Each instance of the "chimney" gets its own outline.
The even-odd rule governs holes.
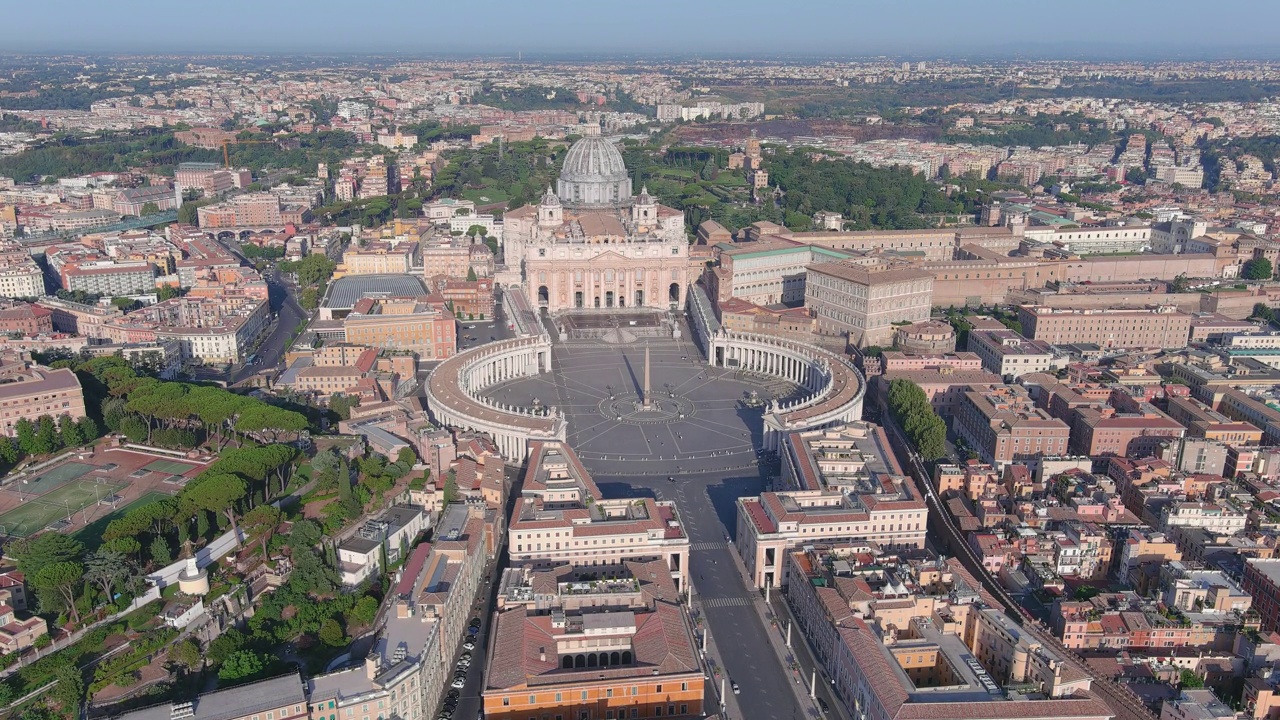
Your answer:
[[[377,675],[379,667],[379,663],[375,657],[371,655],[365,659],[365,667],[367,678],[372,681]]]

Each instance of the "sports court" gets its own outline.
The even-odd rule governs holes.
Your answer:
[[[27,486],[22,487],[24,503],[0,515],[0,532],[6,535],[25,537],[65,520],[85,508],[113,498],[126,485],[90,480],[73,480],[37,497],[27,495]]]
[[[76,462],[65,462],[33,478],[25,479],[7,488],[27,494],[36,495],[43,495],[87,474],[95,469],[93,465]]]
[[[164,473],[172,475],[183,475],[199,466],[175,461],[161,459],[147,464],[143,469],[154,472]]]

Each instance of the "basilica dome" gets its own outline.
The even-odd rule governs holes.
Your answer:
[[[555,192],[567,205],[588,206],[616,206],[629,202],[631,198],[631,181],[621,154],[609,140],[599,136],[589,136],[579,140],[572,145],[566,155]]]

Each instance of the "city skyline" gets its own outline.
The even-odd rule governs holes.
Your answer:
[[[1266,58],[1280,55],[1272,45],[1240,39],[1225,21],[1220,27],[1182,20],[1195,8],[1183,1],[1165,5],[1157,15],[1142,7],[1088,0],[1072,8],[1078,17],[1106,17],[1106,23],[1085,23],[1073,29],[1070,41],[1041,35],[1054,25],[1058,8],[1018,5],[1002,0],[987,3],[977,12],[971,6],[925,0],[908,13],[880,2],[840,3],[822,0],[788,8],[784,15],[759,0],[736,4],[705,2],[695,6],[659,0],[638,11],[562,0],[533,4],[497,3],[486,16],[477,17],[455,10],[419,6],[399,0],[386,0],[359,14],[343,13],[341,8],[289,2],[264,5],[232,0],[211,16],[176,5],[147,2],[153,11],[134,13],[125,24],[105,6],[83,0],[70,0],[59,14],[44,13],[37,5],[17,6],[9,12],[10,53],[110,52],[357,53],[566,56],[716,55],[737,57],[910,55],[914,57],[1191,58]],[[1245,17],[1256,27],[1280,21],[1280,7],[1228,0],[1216,6],[1218,18]],[[990,30],[982,33],[957,32],[976,25]],[[452,32],[455,22],[475,32]],[[1141,32],[1118,36],[1117,27]]]

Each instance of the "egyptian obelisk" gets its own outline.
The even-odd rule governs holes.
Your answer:
[[[650,377],[650,349],[646,345],[645,352],[644,383],[642,403],[644,408],[649,408],[651,404]]]

